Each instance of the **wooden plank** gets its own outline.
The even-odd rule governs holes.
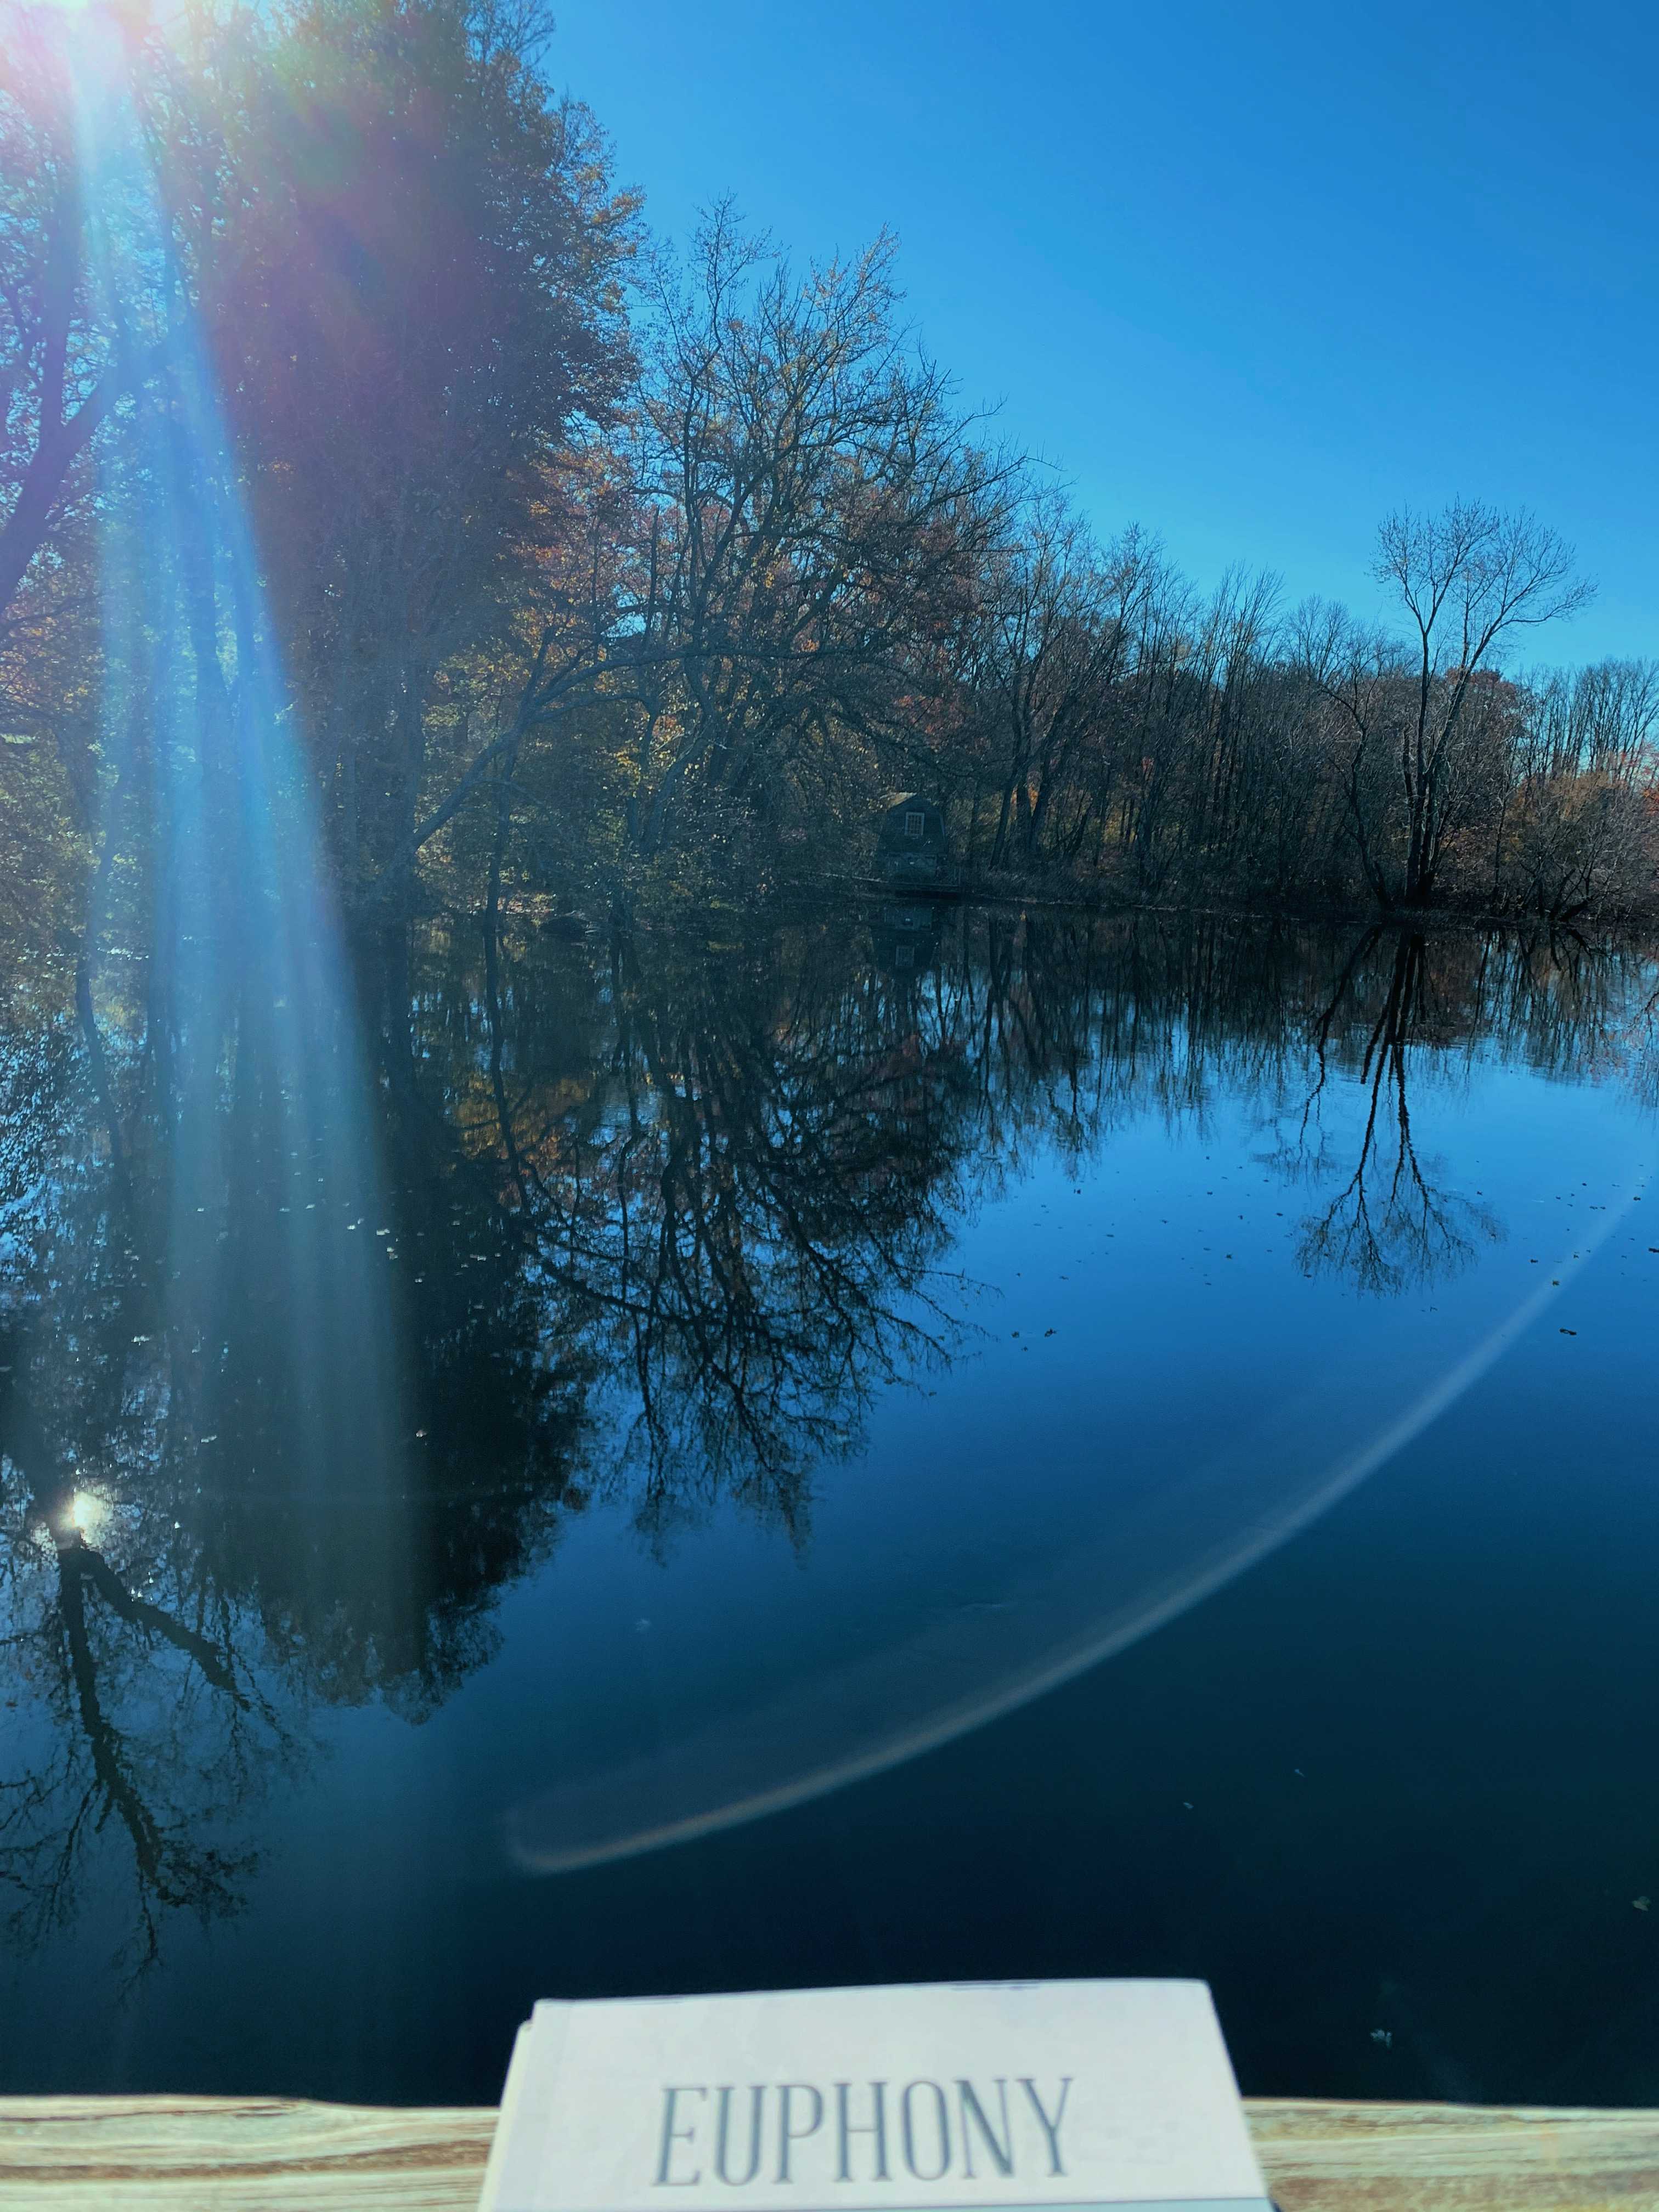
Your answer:
[[[372,2108],[287,2100],[147,2097],[0,2099],[0,2207],[19,2212],[475,2212],[495,2115],[493,2108]]]
[[[473,2212],[495,2115],[490,2108],[416,2109],[367,2108],[273,2099],[148,2098],[0,2099],[0,2206],[7,2212]],[[1282,2212],[1627,2212],[1659,2207],[1659,2112],[1249,2100],[1250,2124]]]
[[[1659,2112],[1480,2107],[1248,2100],[1251,2130],[1271,2187],[1284,2212],[1627,2212],[1659,2208]]]

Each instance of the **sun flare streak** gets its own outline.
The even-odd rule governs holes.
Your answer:
[[[400,1462],[392,1318],[385,1283],[353,1241],[324,1237],[306,1201],[315,1199],[319,1160],[360,1205],[381,1213],[365,1057],[343,931],[330,888],[309,765],[297,731],[235,449],[204,337],[191,308],[165,283],[166,374],[135,393],[124,434],[104,447],[100,533],[105,660],[101,851],[131,855],[149,944],[150,1021],[166,1030],[178,1173],[172,1182],[168,1276],[180,1311],[221,1277],[227,1201],[252,1199],[294,1222],[264,1295],[280,1316],[305,1421],[307,1468],[325,1470],[343,1455],[381,1468],[389,1485]],[[130,327],[132,299],[170,264],[178,225],[117,61],[78,36],[64,42],[75,94],[88,278],[109,328]],[[263,1098],[271,1130],[256,1164],[234,1153],[227,1106],[239,1089]],[[344,1401],[354,1408],[349,1439],[307,1410]],[[92,967],[108,915],[94,909],[85,934]]]

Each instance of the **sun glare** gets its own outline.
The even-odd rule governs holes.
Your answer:
[[[89,1542],[96,1542],[105,1531],[111,1516],[110,1500],[93,1492],[82,1491],[74,1494],[67,1517],[83,1539]]]

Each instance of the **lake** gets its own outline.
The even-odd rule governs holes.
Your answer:
[[[165,974],[115,947],[94,977],[46,963],[11,982],[0,1038],[0,1384],[2,2087],[8,2090],[220,2091],[451,2104],[495,2098],[514,2027],[536,1997],[996,1976],[1198,1974],[1212,1982],[1244,2088],[1263,2094],[1659,2104],[1659,1482],[1655,1481],[1659,968],[1646,952],[1563,939],[873,902],[775,927],[738,913],[657,928],[447,921],[365,951],[337,988],[205,946]]]

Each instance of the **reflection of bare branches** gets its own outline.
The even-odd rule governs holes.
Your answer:
[[[510,930],[477,940],[459,928],[385,948],[384,1213],[327,1174],[331,1149],[288,1117],[279,1055],[238,1002],[222,1036],[153,972],[88,1000],[69,965],[41,1004],[0,1012],[0,1652],[21,1708],[0,1792],[0,1881],[37,1924],[66,1917],[100,1852],[138,1898],[132,1955],[154,1957],[170,1912],[230,1912],[254,1863],[240,1835],[274,1774],[297,1765],[307,1708],[378,1698],[410,1717],[432,1711],[492,1650],[498,1594],[545,1559],[596,1488],[627,1503],[653,1544],[723,1497],[805,1540],[815,1472],[858,1447],[874,1396],[952,1354],[959,1289],[945,1273],[951,1237],[986,1193],[1013,1187],[1034,1158],[1080,1170],[1137,1116],[1202,1130],[1216,1098],[1295,1099],[1310,1036],[1317,1066],[1279,1164],[1322,1190],[1302,1255],[1383,1294],[1467,1260],[1491,1224],[1418,1149],[1410,1085],[1492,1042],[1540,1067],[1632,1068],[1645,1047],[1629,1011],[1653,986],[1638,959],[1549,938],[1328,940],[1213,915],[1137,920],[951,910],[929,922],[926,957],[899,963],[850,916],[709,946],[619,928],[605,947]],[[295,1282],[356,1291],[369,1238],[400,1303],[394,1433],[375,1426],[358,1370],[305,1311]],[[88,1489],[107,1503],[109,1527],[81,1526],[71,1509]],[[311,1273],[283,1267],[305,1221]]]
[[[91,1757],[94,1781],[82,1804],[99,1806],[95,1825],[101,1827],[112,1813],[131,1844],[143,1936],[139,1966],[151,1963],[159,1947],[158,1908],[188,1907],[206,1917],[234,1910],[240,1901],[237,1883],[255,1863],[252,1853],[227,1854],[196,1840],[192,1819],[176,1804],[163,1816],[146,1798],[125,1739],[104,1710],[85,1601],[89,1585],[125,1620],[162,1634],[178,1649],[188,1651],[214,1686],[224,1690],[240,1711],[247,1709],[228,1667],[207,1644],[155,1607],[131,1598],[103,1560],[77,1538],[58,1545],[60,1573],[58,1613],[81,1729]],[[71,1833],[83,1817],[78,1808],[70,1822]]]
[[[227,1696],[240,1712],[247,1711],[248,1699],[237,1683],[229,1657],[204,1638],[150,1602],[129,1591],[105,1559],[78,1534],[58,1537],[58,1553],[64,1590],[88,1583],[118,1618],[149,1636],[158,1636],[193,1661],[207,1682]],[[76,1609],[81,1611],[81,1600],[76,1596]]]
[[[588,1106],[584,1135],[521,1115],[503,1126],[495,1147],[507,1185],[520,1200],[514,1234],[532,1244],[542,1279],[558,1285],[569,1324],[590,1334],[597,1360],[632,1384],[633,1408],[611,1480],[637,1454],[643,1470],[637,1516],[659,1539],[677,1517],[725,1491],[801,1537],[811,1466],[853,1448],[872,1382],[894,1380],[945,1352],[944,1313],[925,1280],[944,1229],[928,1194],[950,1166],[939,1091],[950,1076],[921,1041],[908,995],[875,993],[842,972],[826,1000],[811,975],[707,975],[647,959],[633,941],[617,941],[611,965],[618,1025],[606,1054],[612,1081]]]
[[[224,1833],[295,1756],[295,1741],[236,1656],[246,1624],[186,1571],[168,1479],[190,1468],[170,1466],[169,1439],[189,1424],[190,1371],[155,1316],[162,1279],[153,1212],[159,1194],[145,1148],[118,1141],[118,1085],[128,1089],[135,1127],[147,1134],[154,1111],[131,1050],[98,1042],[85,969],[76,970],[74,999],[89,1079],[39,1103],[58,1155],[36,1190],[28,1245],[14,1247],[12,1296],[0,1330],[0,1623],[26,1714],[8,1734],[12,1771],[0,1778],[0,1876],[16,1898],[14,1929],[47,1929],[70,1917],[91,1862],[123,1863],[132,1918],[120,1950],[137,1974],[157,1957],[166,1917],[182,1909],[210,1919],[237,1911],[257,1856]],[[77,1103],[89,1120],[80,1158],[68,1146]]]
[[[1297,1253],[1304,1272],[1340,1272],[1374,1296],[1395,1295],[1413,1282],[1449,1274],[1467,1265],[1476,1249],[1473,1231],[1493,1238],[1499,1233],[1490,1215],[1470,1200],[1435,1188],[1421,1159],[1411,1129],[1407,1054],[1423,1020],[1426,950],[1421,937],[1402,937],[1397,942],[1382,1002],[1365,1038],[1358,1071],[1365,1115],[1352,1170],[1323,1213],[1304,1223]],[[1316,1080],[1302,1110],[1298,1146],[1304,1152],[1327,1085],[1333,1030],[1361,964],[1379,940],[1373,930],[1348,961],[1315,1027]]]
[[[130,1856],[136,1923],[131,1964],[137,1973],[157,1957],[164,1914],[184,1908],[208,1918],[236,1911],[256,1854],[222,1848],[211,1839],[217,1784],[236,1805],[283,1743],[267,1705],[240,1681],[228,1636],[214,1637],[131,1588],[106,1557],[73,1526],[67,1488],[43,1496],[9,1449],[6,1526],[12,1540],[4,1583],[13,1656],[28,1655],[28,1672],[58,1723],[55,1753],[0,1783],[0,1875],[20,1895],[20,1918],[39,1927],[68,1917],[82,1858],[112,1832],[124,1837]],[[191,1684],[205,1685],[227,1723],[217,1753],[209,1753],[209,1721]],[[157,1669],[149,1656],[158,1644],[182,1664]],[[259,1722],[258,1751],[242,1741],[250,1721]],[[14,1418],[9,1442],[36,1425]]]

